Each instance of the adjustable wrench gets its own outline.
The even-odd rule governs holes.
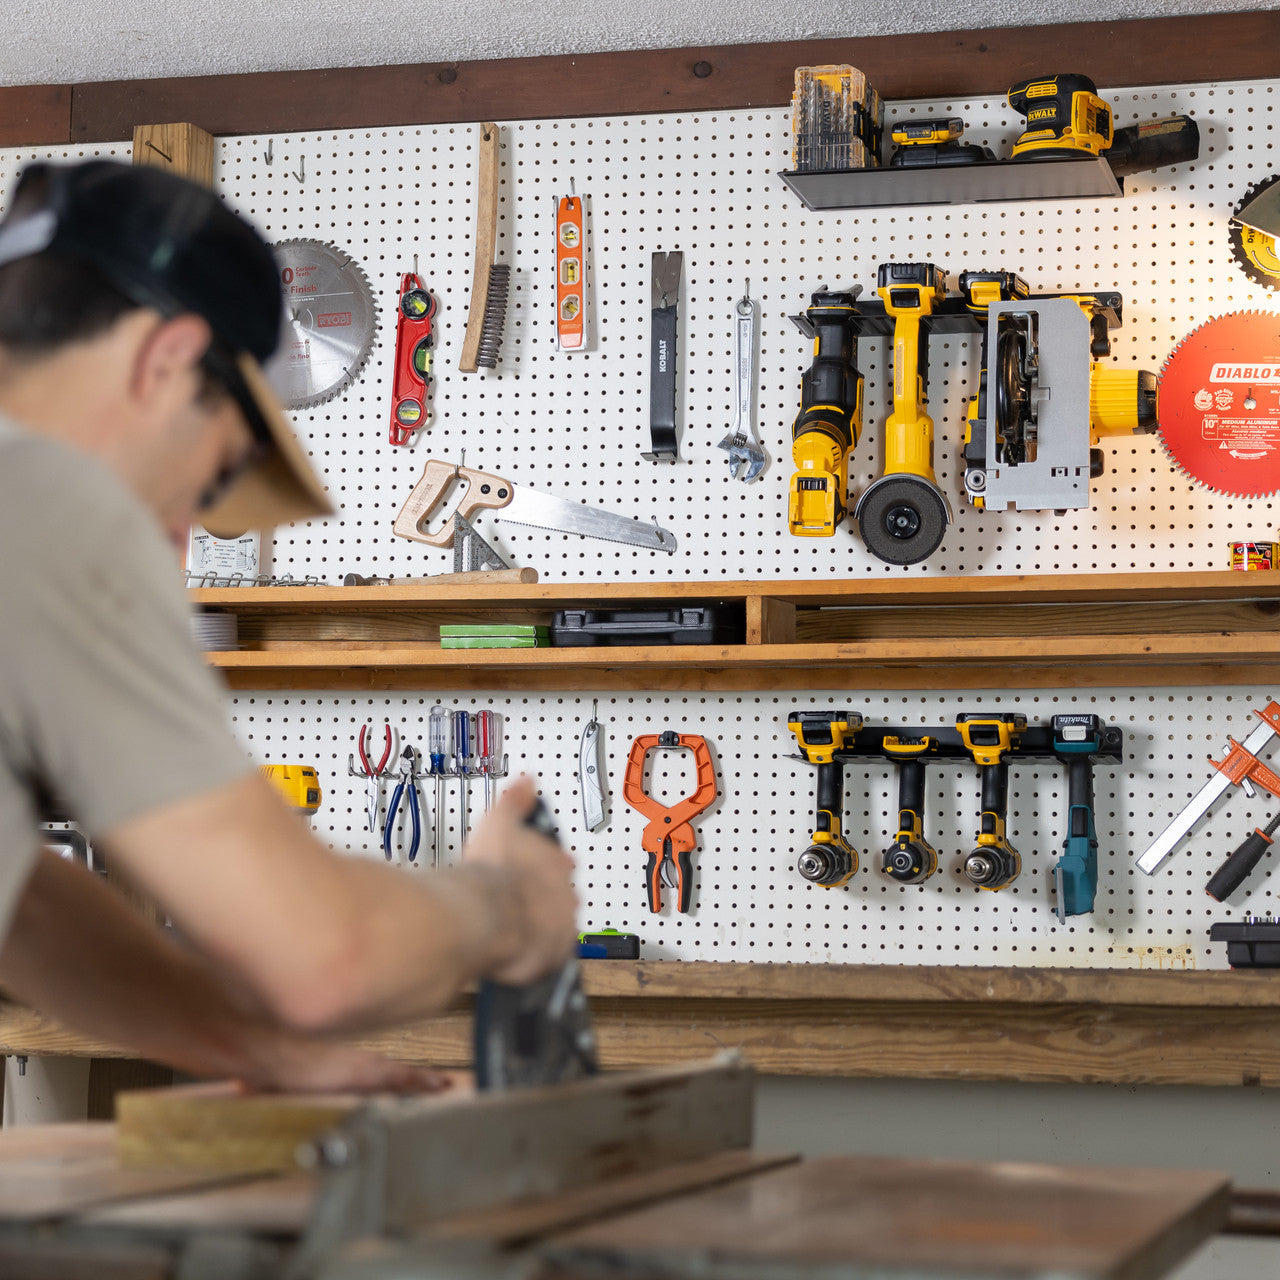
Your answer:
[[[734,306],[736,398],[734,422],[729,434],[717,446],[728,451],[730,471],[734,478],[747,482],[755,480],[763,471],[767,457],[757,438],[753,424],[756,303],[749,296],[749,281],[742,297]]]

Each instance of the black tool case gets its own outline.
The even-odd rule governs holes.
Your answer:
[[[554,646],[635,645],[744,643],[745,639],[745,613],[742,606],[675,606],[667,609],[629,609],[613,610],[573,609],[558,611],[552,619],[551,640]]]

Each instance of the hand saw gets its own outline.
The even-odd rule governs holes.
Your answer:
[[[496,519],[552,531],[608,540],[673,554],[677,546],[674,535],[656,524],[644,525],[639,520],[517,485],[501,477],[431,458],[393,524],[395,535],[444,549],[453,545],[456,528],[455,514],[472,521],[476,512],[490,508]],[[450,516],[435,533],[426,532],[428,522],[442,506],[447,491],[455,477],[467,481],[467,487]]]

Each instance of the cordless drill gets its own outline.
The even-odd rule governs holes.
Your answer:
[[[965,877],[981,889],[996,891],[1012,883],[1021,872],[1021,857],[1006,838],[1008,794],[1008,764],[1006,756],[1027,727],[1026,717],[1020,714],[979,715],[966,713],[957,716],[956,727],[979,769],[981,781],[981,815],[976,847],[965,860],[962,870]]]
[[[937,871],[938,854],[924,837],[922,813],[924,802],[925,765],[924,757],[936,748],[936,740],[927,736],[912,738],[886,736],[882,743],[882,752],[898,767],[898,828],[894,842],[883,853],[882,869],[888,876],[904,884],[922,883]]]
[[[788,523],[791,534],[804,537],[830,537],[847,512],[848,456],[858,441],[862,424],[863,377],[856,366],[856,292],[829,291],[824,288],[812,294],[811,304],[804,315],[792,319],[814,342],[814,361],[802,380],[801,408],[793,426],[793,457],[797,470],[792,478],[788,507]]]
[[[842,831],[844,787],[844,764],[835,755],[862,726],[862,716],[847,710],[804,711],[792,710],[787,721],[806,760],[817,767],[817,805],[811,844],[797,860],[797,869],[803,878],[822,887],[838,887],[846,883],[859,868],[858,853],[845,840]]]

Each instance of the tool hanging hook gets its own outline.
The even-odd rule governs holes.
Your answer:
[[[292,174],[301,184],[305,185],[305,161],[304,157],[300,157],[299,162],[299,169],[297,173]]]
[[[267,166],[272,166],[274,157],[273,150],[273,140],[269,140],[264,156],[264,161]]]

